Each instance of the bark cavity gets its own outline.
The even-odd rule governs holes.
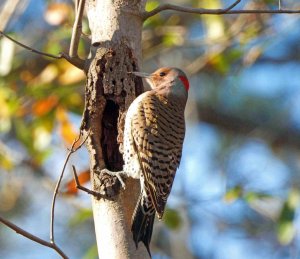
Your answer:
[[[115,46],[107,48],[104,44],[100,44],[91,60],[87,73],[86,92],[85,100],[86,102],[81,128],[85,134],[90,133],[87,143],[87,147],[90,154],[92,179],[94,179],[93,186],[95,190],[111,198],[118,194],[120,187],[118,180],[114,177],[101,174],[100,170],[106,168],[112,171],[118,171],[122,170],[123,164],[122,154],[124,121],[127,109],[131,103],[137,96],[143,92],[142,80],[127,72],[137,71],[137,59],[133,56],[131,48],[124,44],[119,44]]]

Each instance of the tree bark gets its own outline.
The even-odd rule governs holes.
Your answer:
[[[89,24],[91,30],[92,42],[90,59],[87,63],[86,102],[81,129],[85,134],[89,134],[87,145],[90,155],[90,165],[93,190],[102,194],[106,197],[99,200],[93,197],[93,209],[99,259],[149,258],[147,252],[142,244],[136,249],[131,232],[131,217],[140,192],[139,181],[127,177],[125,190],[120,190],[120,184],[116,178],[100,173],[100,170],[106,168],[112,171],[121,171],[123,166],[122,151],[124,120],[127,109],[136,96],[143,92],[142,80],[134,77],[127,72],[138,70],[141,54],[141,43],[142,19],[138,14],[144,11],[145,0],[134,1],[130,0],[88,0],[86,5]]]

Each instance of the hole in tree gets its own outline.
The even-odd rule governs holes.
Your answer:
[[[95,48],[96,47],[100,46],[100,42],[95,42],[92,44]]]
[[[113,100],[108,100],[105,107],[103,114],[102,123],[102,133],[101,144],[103,153],[103,157],[107,168],[112,171],[118,171],[122,170],[123,166],[123,160],[122,156],[119,151],[119,146],[117,142],[118,131],[117,124],[119,113],[119,107]]]

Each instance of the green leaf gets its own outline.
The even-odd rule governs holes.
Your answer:
[[[278,239],[278,241],[283,245],[287,245],[293,240],[296,231],[294,227],[293,222],[283,222],[278,225],[277,235]]]
[[[238,199],[239,198],[240,198],[243,192],[243,190],[242,186],[238,185],[232,188],[227,191],[223,198],[225,202],[231,203]]]
[[[168,228],[172,230],[176,230],[179,229],[182,224],[182,220],[178,212],[179,211],[177,211],[173,209],[167,208],[165,212],[163,220],[165,224]]]
[[[271,196],[267,194],[263,193],[255,192],[248,192],[243,196],[246,202],[250,203],[258,199],[270,198]]]
[[[162,40],[164,45],[167,47],[173,47],[171,46],[181,45],[177,43],[180,42],[181,42],[177,35],[174,33],[167,33],[163,38]]]
[[[87,251],[85,255],[84,254],[83,259],[97,259],[98,257],[97,245],[96,244],[92,246],[91,246]]]
[[[14,126],[16,133],[17,137],[25,146],[30,153],[34,152],[33,151],[33,140],[32,127],[28,126],[23,119],[16,119],[14,122]]]
[[[11,160],[9,156],[5,155],[4,155],[0,153],[0,168],[4,168],[2,169],[9,171],[13,169],[14,167],[13,161]]]
[[[9,88],[8,87],[4,87],[4,85],[0,84],[0,132],[7,132],[11,130],[11,121],[16,112],[19,107],[19,102],[14,92]]]
[[[295,212],[299,205],[300,198],[300,194],[299,191],[293,188],[294,189],[291,189],[288,197],[284,204],[278,221],[277,232],[278,241],[283,245],[288,245],[293,239],[295,235],[296,231],[294,225]]]
[[[71,218],[69,224],[71,225],[69,226],[74,226],[78,224],[82,223],[87,220],[91,218],[92,218],[93,214],[91,209],[82,209],[80,210]]]
[[[147,1],[145,9],[146,11],[150,11],[157,7],[158,7],[159,3],[160,2],[153,0],[155,1]]]

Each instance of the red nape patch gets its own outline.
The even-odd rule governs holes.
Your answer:
[[[179,78],[182,82],[184,85],[186,90],[188,91],[189,89],[189,83],[188,79],[184,76],[179,76]]]

